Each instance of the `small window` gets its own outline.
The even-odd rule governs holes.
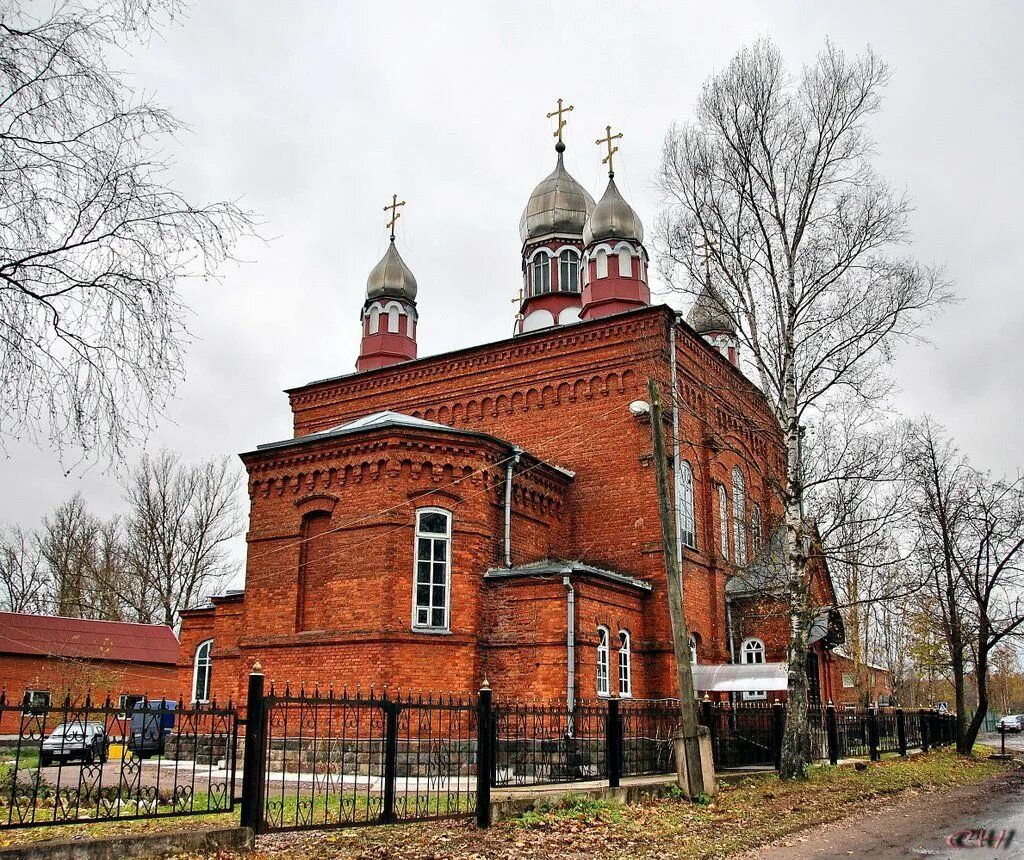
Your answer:
[[[617,252],[618,262],[618,273],[620,277],[632,278],[632,254],[628,248],[622,248]]]
[[[631,697],[632,693],[631,680],[631,640],[630,633],[625,630],[619,630],[620,645],[619,652],[619,697]]]
[[[727,492],[724,485],[718,484],[718,498],[720,537],[720,548],[722,556],[727,560],[729,559],[729,539],[728,516],[728,505]]]
[[[758,638],[748,638],[741,643],[741,662],[745,664],[763,664],[766,662],[765,657],[765,646],[763,641]],[[745,700],[763,700],[767,698],[766,691],[749,691],[742,694]]]
[[[687,461],[683,460],[680,462],[679,483],[679,503],[680,531],[683,544],[691,548],[696,548],[695,531],[694,490],[694,481],[692,468]]]
[[[580,259],[578,253],[572,248],[562,250],[559,256],[559,292],[579,292],[579,279]]]
[[[206,640],[197,647],[194,663],[193,702],[198,704],[208,702],[210,698],[212,667],[212,650],[213,640]]]
[[[842,678],[842,683],[844,688],[852,688],[855,686],[854,677],[852,673],[843,673]]]
[[[532,294],[533,296],[549,293],[551,290],[551,268],[550,259],[546,253],[542,252],[538,252],[533,259],[532,264]]]
[[[51,700],[51,695],[50,691],[40,690],[26,690],[23,697],[23,709],[24,713],[34,715],[44,715],[50,706]]]
[[[608,277],[608,252],[602,249],[597,252],[596,257],[596,278],[599,279]]]
[[[379,332],[380,313],[381,309],[375,305],[371,309],[369,315],[369,326],[368,330],[369,334],[375,334]]]
[[[598,628],[598,642],[596,656],[596,691],[598,696],[605,697],[610,696],[609,687],[609,630],[603,626]]]
[[[690,653],[690,659],[691,665],[698,665],[698,649],[699,641],[695,633],[688,638],[688,642]]]
[[[421,629],[447,630],[449,625],[450,556],[451,534],[451,514],[447,511],[435,509],[424,509],[417,512],[415,543],[416,548],[413,627]]]
[[[388,310],[388,333],[399,333],[400,317],[400,308],[396,305],[391,305]]]
[[[136,709],[145,703],[145,695],[123,694],[119,696],[118,705],[118,711],[122,714],[126,714]]]
[[[745,513],[745,481],[741,470],[737,467],[732,470],[733,504],[733,521],[735,560],[738,565],[745,565],[747,561],[746,552]]]
[[[756,503],[752,505],[751,514],[751,534],[753,546],[753,550],[755,554],[760,551],[762,544],[762,534],[761,513],[760,508]]]

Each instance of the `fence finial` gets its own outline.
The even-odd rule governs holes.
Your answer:
[[[260,661],[256,660],[252,667],[251,674],[262,674],[263,672],[262,666]]]
[[[489,690],[490,688],[489,682],[485,675],[481,687],[482,690]]]

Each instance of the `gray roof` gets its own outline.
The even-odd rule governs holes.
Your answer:
[[[520,235],[524,243],[543,236],[556,234],[574,236],[581,236],[588,216],[595,206],[593,198],[565,169],[562,152],[559,150],[555,169],[536,186],[529,199],[520,220]]]
[[[786,590],[788,575],[784,524],[773,533],[770,541],[759,550],[748,567],[739,569],[726,583],[726,594],[732,596],[751,594],[771,594]]]
[[[531,576],[585,574],[649,592],[652,587],[648,581],[605,569],[600,568],[578,561],[545,560],[537,562],[505,568],[491,568],[485,574],[485,579],[491,580]]]
[[[709,280],[703,286],[687,316],[687,323],[699,334],[705,334],[715,332],[736,333],[736,329],[724,301]]]
[[[397,250],[394,240],[392,239],[385,254],[368,276],[366,294],[368,300],[379,298],[403,298],[411,301],[415,299],[417,292],[417,281]]]
[[[608,239],[621,239],[642,243],[644,234],[642,223],[630,205],[624,199],[610,176],[606,191],[589,217],[583,230],[583,239],[585,244]]]

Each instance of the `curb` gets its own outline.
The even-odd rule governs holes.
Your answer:
[[[119,860],[123,858],[159,857],[188,852],[208,852],[223,849],[249,849],[253,843],[252,831],[247,828],[235,827],[231,828],[213,828],[145,834],[129,834],[118,836],[70,840],[47,840],[0,849],[0,860]]]

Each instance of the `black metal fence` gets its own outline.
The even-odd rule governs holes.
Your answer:
[[[91,821],[178,816],[232,811],[234,802],[238,721],[234,705],[187,706],[182,702],[151,702],[124,709],[110,701],[73,703],[69,697],[60,706],[40,706],[9,703],[0,692],[0,725],[17,724],[17,732],[0,753],[0,828],[51,825]]]

